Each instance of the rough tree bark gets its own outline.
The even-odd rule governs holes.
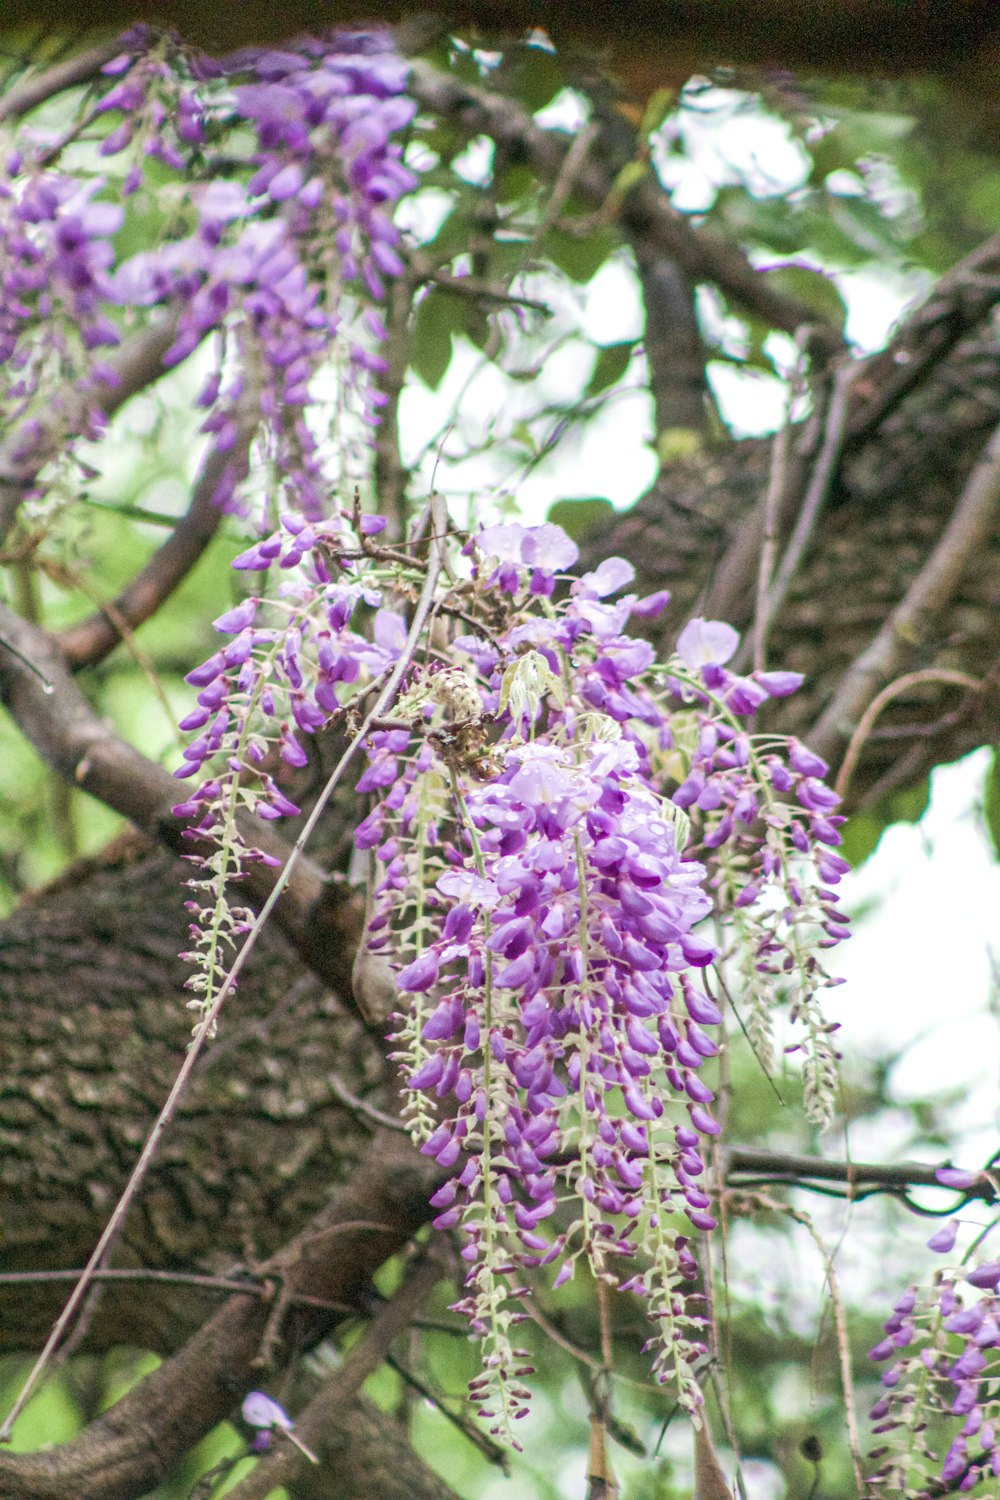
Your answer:
[[[60,1268],[84,1263],[132,1162],[167,1092],[191,1031],[182,988],[190,968],[177,956],[186,947],[187,915],[182,907],[187,867],[137,834],[117,840],[102,859],[75,866],[57,883],[26,900],[0,930],[0,1045],[5,1077],[0,1093],[0,1186],[5,1270]],[[343,1105],[344,1094],[365,1095],[381,1077],[378,1057],[362,1027],[295,957],[279,934],[270,931],[247,970],[229,1023],[203,1063],[170,1131],[137,1210],[129,1219],[115,1264],[225,1273],[235,1262],[260,1263],[325,1203],[355,1165],[372,1128]],[[123,1342],[167,1351],[180,1345],[218,1300],[217,1292],[125,1283],[104,1287],[85,1344],[100,1349]],[[60,1283],[44,1288],[6,1288],[1,1298],[0,1349],[38,1347],[69,1290]]]

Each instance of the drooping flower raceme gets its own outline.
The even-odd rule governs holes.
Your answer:
[[[1000,1482],[1000,1395],[996,1384],[1000,1371],[1000,1260],[992,1258],[970,1268],[968,1252],[960,1264],[950,1263],[935,1273],[931,1287],[910,1286],[895,1304],[884,1326],[885,1337],[868,1353],[873,1362],[889,1362],[882,1376],[883,1393],[869,1413],[877,1442],[870,1455],[874,1468],[869,1481],[874,1492],[911,1497],[946,1491],[968,1492],[985,1483],[994,1494]],[[928,1248],[940,1255],[952,1256],[961,1222],[954,1218],[928,1240]],[[937,1174],[943,1186],[971,1187],[976,1175],[945,1168]],[[985,1235],[979,1233],[974,1244],[980,1246]]]
[[[346,33],[273,51],[249,50],[219,62],[185,51],[175,40],[140,26],[122,39],[122,54],[107,64],[87,115],[66,131],[26,129],[0,169],[0,363],[5,412],[21,418],[18,458],[36,469],[80,432],[80,399],[94,407],[81,430],[91,434],[101,425],[95,392],[116,377],[99,351],[121,342],[123,327],[149,308],[172,318],[173,339],[162,361],[169,368],[212,340],[213,364],[198,398],[204,430],[223,454],[234,449],[241,429],[254,430],[273,485],[272,499],[316,519],[327,513],[330,488],[342,470],[344,445],[356,440],[349,427],[334,444],[322,422],[317,376],[339,359],[342,374],[331,416],[353,404],[362,428],[375,424],[381,397],[370,376],[385,365],[377,347],[386,332],[374,305],[402,266],[392,209],[417,180],[403,164],[400,133],[416,111],[406,91],[407,67],[384,32]],[[245,509],[235,465],[223,471],[216,500],[230,509]],[[115,236],[149,241],[149,216],[164,223],[164,235],[118,260]],[[59,388],[60,376],[71,384],[72,398]]]
[[[821,947],[845,934],[832,890],[844,867],[831,850],[839,836],[819,764],[802,746],[751,733],[756,709],[798,685],[790,673],[738,677],[727,668],[736,634],[718,623],[693,622],[669,662],[657,664],[651,645],[625,634],[629,616],[662,607],[663,599],[614,598],[634,575],[621,558],[565,583],[577,549],[559,528],[499,525],[473,536],[443,576],[435,613],[455,625],[411,670],[390,719],[370,734],[359,790],[373,799],[355,842],[373,851],[377,873],[366,942],[396,969],[401,1008],[393,1044],[410,1099],[404,1111],[422,1148],[446,1175],[433,1201],[438,1227],[460,1231],[468,1278],[459,1305],[485,1343],[484,1375],[474,1384],[481,1411],[502,1431],[525,1410],[527,1355],[516,1347],[517,1301],[542,1265],[564,1281],[582,1259],[597,1276],[640,1295],[651,1315],[653,1368],[691,1410],[701,1400],[691,1367],[701,1350],[701,1317],[685,1286],[694,1269],[691,1236],[714,1228],[704,1148],[718,1132],[704,1066],[717,1054],[724,966],[734,914],[745,924],[759,1005],[786,1005],[801,1022],[818,1101],[834,1054],[818,1006]],[[354,520],[356,535],[292,521],[238,560],[248,570],[287,564],[289,583],[271,606],[251,599],[216,624],[233,639],[191,677],[202,692],[186,769],[199,774],[216,747],[216,698],[239,705],[220,728],[227,773],[208,776],[180,809],[206,830],[219,816],[221,788],[280,814],[287,811],[278,773],[260,771],[266,742],[294,769],[306,737],[346,711],[403,651],[407,627],[390,596],[418,573]]]

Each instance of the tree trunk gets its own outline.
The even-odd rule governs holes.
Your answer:
[[[177,957],[187,944],[183,863],[134,835],[113,844],[104,860],[74,866],[60,881],[25,901],[0,930],[0,1052],[5,1064],[0,1096],[0,1182],[5,1270],[80,1266],[90,1253],[175,1075],[191,1030],[183,983],[191,969]],[[369,1132],[338,1100],[337,1079],[353,1094],[369,1093],[380,1077],[380,1061],[362,1028],[296,959],[280,936],[269,931],[245,974],[168,1133],[142,1195],[129,1217],[114,1264],[218,1273],[269,1256],[324,1204],[355,1163]],[[219,1295],[164,1285],[106,1285],[89,1328],[86,1348],[126,1342],[168,1351],[199,1325]],[[0,1350],[38,1347],[70,1288],[56,1285],[0,1286]]]

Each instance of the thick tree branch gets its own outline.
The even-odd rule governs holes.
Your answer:
[[[864,377],[859,383],[845,433],[845,449],[856,449],[873,436],[906,396],[919,387],[971,331],[980,325],[1000,299],[1000,233],[989,238],[942,276],[926,300],[906,318],[884,350],[871,357],[863,368]]]
[[[318,1469],[312,1467],[296,1481],[293,1500],[459,1500],[454,1491],[420,1459],[409,1442],[403,1427],[364,1396],[330,1412],[323,1436],[326,1462]]]
[[[971,473],[956,508],[935,549],[905,595],[870,644],[844,676],[835,695],[810,732],[810,742],[821,755],[830,756],[849,738],[861,714],[877,693],[924,644],[935,617],[952,598],[971,556],[985,547],[993,531],[1000,502],[1000,429],[998,425]]]
[[[196,480],[189,508],[148,563],[112,601],[86,619],[60,633],[57,642],[71,671],[99,664],[119,643],[125,634],[152,617],[200,559],[219,526],[223,513],[214,500],[221,482],[232,475],[237,483],[246,475],[254,423],[247,423],[232,449],[224,452],[214,448],[208,453]]]
[[[644,342],[649,370],[649,387],[654,400],[657,439],[673,430],[681,429],[707,436],[711,396],[706,375],[706,350],[698,324],[692,279],[662,254],[650,254],[643,239],[638,239],[634,248],[646,315]]]
[[[559,46],[584,47],[605,56],[640,89],[681,82],[693,72],[720,64],[898,77],[915,71],[964,72],[987,83],[1000,57],[1000,24],[992,0],[913,0],[904,7],[895,0],[748,0],[736,7],[728,0],[632,0],[625,8],[616,0],[597,0],[585,7],[569,0],[429,0],[421,9],[443,18],[452,29],[470,27],[490,39],[522,35],[533,27],[545,27]],[[395,23],[413,16],[408,0],[330,0],[319,16],[314,0],[288,0],[279,9],[260,0],[245,0],[240,6],[206,7],[198,0],[46,0],[45,20],[55,28],[127,26],[140,19],[177,28],[188,41],[218,50],[283,40],[296,33],[339,23]],[[6,0],[4,20],[11,27],[38,24],[38,8],[28,0]]]
[[[177,780],[120,738],[92,709],[70,677],[53,640],[0,603],[0,698],[44,760],[69,784],[89,793],[175,852],[195,853],[198,844],[184,838],[184,824],[170,812],[181,794]],[[315,973],[343,995],[350,995],[350,965],[332,907],[324,913],[326,886],[323,874],[308,858],[300,858],[274,913],[276,924]],[[260,862],[249,863],[241,885],[252,905],[262,905],[275,885],[276,872]],[[247,845],[286,861],[290,847],[262,824],[250,819],[244,830]]]
[[[8,1500],[128,1500],[152,1490],[170,1470],[261,1378],[255,1363],[268,1323],[268,1310],[256,1296],[231,1296],[181,1350],[70,1443],[37,1454],[0,1454],[0,1493]],[[436,1169],[397,1136],[387,1132],[376,1136],[357,1174],[288,1246],[259,1269],[289,1293],[305,1293],[326,1303],[352,1304],[362,1297],[376,1268],[402,1247],[431,1212],[428,1202]],[[283,1332],[290,1348],[308,1348],[330,1327],[330,1314],[300,1304],[289,1307]]]

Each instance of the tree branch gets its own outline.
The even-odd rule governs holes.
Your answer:
[[[131,631],[153,616],[201,557],[219,527],[223,513],[214,500],[221,482],[233,473],[238,483],[247,473],[250,442],[256,422],[246,423],[231,451],[210,450],[196,479],[189,508],[154,556],[109,605],[60,633],[55,639],[71,671],[98,664],[120,643],[126,630]]]
[[[261,1379],[255,1363],[268,1322],[268,1309],[256,1295],[233,1295],[180,1350],[70,1443],[35,1454],[0,1453],[0,1494],[10,1500],[130,1500],[155,1488],[170,1470]],[[327,1304],[354,1304],[365,1292],[373,1272],[401,1248],[431,1213],[428,1201],[438,1169],[397,1136],[387,1132],[376,1136],[354,1177],[296,1238],[258,1270],[292,1295],[303,1294]],[[290,1349],[307,1348],[328,1330],[332,1316],[315,1306],[289,1305],[284,1332]]]
[[[388,522],[386,539],[398,543],[404,532],[407,481],[409,476],[401,457],[399,422],[399,404],[409,363],[410,347],[409,323],[414,289],[411,273],[393,280],[388,292],[386,321],[388,336],[384,350],[389,367],[377,376],[377,384],[386,399],[375,434],[374,475],[376,507]]]
[[[681,83],[693,73],[719,64],[897,77],[922,70],[954,75],[964,68],[985,83],[995,69],[1000,46],[1000,26],[992,0],[916,0],[905,8],[895,0],[842,0],[817,6],[814,0],[746,0],[738,7],[716,0],[631,0],[626,9],[616,0],[595,0],[585,8],[573,0],[430,0],[422,9],[445,17],[452,29],[469,27],[490,39],[522,35],[532,27],[546,28],[556,44],[608,53],[636,90]],[[44,15],[51,26],[119,28],[141,20],[164,23],[178,29],[185,40],[217,50],[278,42],[318,24],[315,0],[287,0],[281,8],[256,0],[236,6],[205,7],[201,0],[46,0]],[[322,13],[322,24],[379,22],[394,24],[413,15],[408,0],[329,0]],[[39,12],[32,0],[5,0],[4,21],[11,28],[36,24]]]
[[[121,37],[115,36],[105,42],[92,47],[19,81],[0,101],[0,122],[17,119],[62,91],[89,81],[107,63],[122,51]]]
[[[829,757],[853,731],[861,715],[878,690],[903,667],[907,659],[924,643],[931,622],[951,599],[971,556],[989,542],[1000,500],[1000,429],[998,425],[973,469],[940,540],[906,594],[868,646],[843,677],[831,701],[810,732],[810,742],[820,755]]]
[[[714,282],[736,303],[773,326],[793,333],[805,324],[816,328],[816,345],[829,351],[841,346],[840,336],[827,324],[819,325],[815,310],[770,286],[739,247],[722,241],[705,231],[694,229],[688,219],[673,208],[651,171],[620,198],[613,175],[592,155],[580,163],[573,185],[580,198],[598,212],[607,213],[611,206],[623,231],[672,261],[694,280]],[[573,145],[562,133],[537,127],[529,113],[513,100],[453,79],[419,58],[412,62],[411,91],[424,107],[453,121],[469,138],[484,133],[516,158],[527,163],[542,181],[555,182]]]
[[[857,383],[858,400],[851,411],[845,432],[844,449],[855,449],[870,439],[906,396],[920,386],[968,333],[978,326],[1000,299],[1000,234],[991,236],[941,277],[926,300],[909,315],[885,348],[865,362],[859,372],[865,377]]]
[[[170,812],[180,795],[177,780],[122,739],[94,712],[70,677],[53,640],[0,603],[0,698],[43,759],[70,785],[87,792],[177,853],[197,853],[198,843],[184,838],[184,823]],[[350,965],[338,926],[336,907],[328,903],[325,876],[309,858],[300,858],[275,911],[276,924],[316,974],[343,996],[350,996]],[[241,884],[251,904],[260,907],[269,897],[279,873],[260,862],[249,863]],[[246,844],[286,862],[290,846],[257,820],[247,818],[243,828]]]
[[[844,1184],[845,1195],[857,1199],[877,1193],[902,1195],[910,1208],[914,1207],[905,1194],[910,1187],[926,1187],[954,1194],[956,1189],[944,1187],[937,1177],[940,1166],[909,1162],[895,1163],[867,1163],[816,1157],[737,1145],[724,1149],[726,1186],[736,1189],[779,1183],[807,1189],[826,1183]],[[962,1202],[980,1200],[990,1204],[996,1200],[996,1190],[988,1173],[977,1177],[970,1188],[961,1191]]]
[[[644,344],[649,369],[649,384],[655,407],[657,438],[678,428],[704,436],[708,435],[711,394],[706,375],[706,350],[697,319],[692,278],[661,253],[651,253],[643,239],[637,239],[634,247],[646,316]]]

